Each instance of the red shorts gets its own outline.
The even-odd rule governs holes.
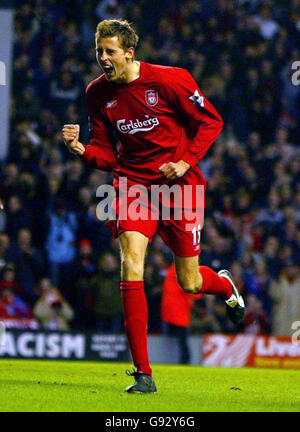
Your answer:
[[[200,255],[200,239],[204,216],[204,194],[206,183],[201,171],[197,169],[189,169],[185,175],[179,179],[171,181],[166,179],[163,183],[149,186],[138,185],[127,178],[114,179],[114,184],[116,196],[111,206],[116,215],[105,224],[113,231],[114,239],[126,231],[137,231],[148,237],[150,244],[157,231],[167,246],[178,256],[187,257]],[[166,187],[165,191],[162,185]],[[160,193],[157,193],[159,187]]]

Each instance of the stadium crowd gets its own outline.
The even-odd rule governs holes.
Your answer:
[[[97,22],[107,18],[125,18],[133,23],[140,37],[137,58],[144,61],[187,68],[197,81],[201,90],[223,116],[225,126],[221,136],[199,164],[207,180],[205,223],[201,241],[201,263],[216,269],[229,268],[247,301],[246,323],[239,328],[233,327],[226,318],[224,304],[208,296],[194,302],[191,324],[193,332],[237,332],[268,334],[289,334],[291,322],[300,318],[300,276],[299,272],[300,218],[299,162],[300,110],[300,86],[292,85],[292,62],[300,58],[300,1],[285,1],[235,0],[140,1],[96,0],[83,1],[30,0],[16,1],[10,148],[6,159],[0,162],[0,194],[7,210],[0,215],[0,319],[35,318],[42,327],[53,329],[95,329],[106,332],[123,332],[121,301],[119,293],[118,241],[111,238],[111,233],[96,216],[96,190],[99,185],[112,182],[111,174],[89,169],[65,149],[60,132],[64,123],[79,123],[81,127],[81,141],[88,142],[88,128],[85,101],[85,86],[101,73],[95,59],[94,35]],[[157,235],[149,249],[145,277],[146,292],[149,306],[149,331],[158,333],[162,331],[160,309],[163,280],[172,261],[171,252]]]

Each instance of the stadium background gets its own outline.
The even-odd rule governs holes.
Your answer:
[[[44,328],[55,330],[97,331],[107,333],[123,332],[119,285],[119,257],[118,242],[111,239],[111,234],[96,217],[95,209],[98,202],[95,193],[98,185],[112,182],[111,175],[86,168],[80,160],[69,154],[63,144],[60,130],[64,123],[79,123],[81,127],[81,140],[88,143],[88,129],[85,102],[85,86],[100,73],[95,59],[94,34],[97,22],[105,18],[125,18],[132,22],[141,38],[136,58],[154,63],[184,67],[191,71],[200,88],[221,114],[225,123],[224,132],[199,164],[208,181],[205,227],[202,236],[201,263],[216,269],[229,268],[248,303],[245,326],[234,328],[226,319],[223,304],[210,298],[196,302],[190,327],[194,335],[210,332],[291,335],[291,323],[300,319],[300,277],[297,265],[300,237],[300,201],[299,178],[300,86],[291,85],[292,62],[299,59],[300,1],[172,1],[71,1],[15,1],[9,150],[0,167],[0,195],[7,209],[0,217],[0,320],[12,320],[18,328],[31,326],[34,319]],[[145,278],[149,312],[149,333],[160,334],[162,330],[160,312],[161,286],[173,255],[157,236],[148,253]]]

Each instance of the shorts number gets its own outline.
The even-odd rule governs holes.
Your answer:
[[[199,224],[198,227],[195,226],[192,231],[193,237],[193,245],[196,246],[198,244],[200,244],[201,232],[201,227]]]

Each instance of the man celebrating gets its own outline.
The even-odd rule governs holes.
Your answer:
[[[229,272],[222,269],[218,274],[208,267],[198,265],[200,249],[200,234],[201,226],[198,222],[192,229],[187,229],[187,218],[174,216],[176,204],[174,199],[168,204],[173,211],[168,220],[161,217],[161,208],[157,218],[153,218],[152,209],[146,207],[148,218],[137,219],[130,214],[125,218],[120,216],[120,210],[124,202],[120,184],[125,177],[127,187],[142,185],[149,191],[152,185],[180,186],[184,195],[186,186],[192,187],[190,208],[194,208],[199,186],[205,187],[205,180],[197,164],[204,156],[222,130],[222,119],[212,105],[205,99],[193,78],[185,69],[160,66],[134,60],[138,36],[126,20],[104,20],[98,24],[96,34],[96,58],[104,73],[88,85],[86,95],[91,128],[91,140],[89,146],[79,142],[79,125],[65,125],[62,130],[65,143],[71,152],[79,156],[92,167],[107,171],[114,171],[114,188],[117,194],[114,204],[117,218],[108,223],[115,237],[119,237],[121,252],[121,295],[127,336],[134,364],[137,369],[130,374],[136,379],[125,391],[145,393],[157,392],[149,362],[147,346],[147,321],[148,313],[143,280],[146,250],[157,230],[174,254],[177,279],[182,289],[188,293],[215,294],[224,299],[229,317],[238,324],[244,317],[244,303],[236,288]],[[121,145],[117,151],[113,133],[117,135]],[[126,201],[128,207],[133,200],[129,193]]]

